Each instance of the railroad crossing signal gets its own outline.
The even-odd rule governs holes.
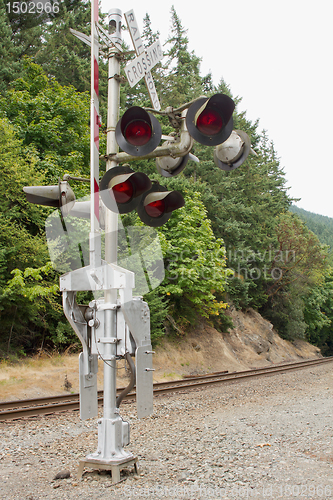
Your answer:
[[[152,182],[145,174],[120,165],[141,158],[156,158],[158,171],[165,177],[177,175],[183,170],[189,158],[194,140],[204,145],[215,146],[214,161],[222,170],[231,170],[240,166],[251,151],[250,140],[243,131],[233,131],[232,113],[235,107],[234,102],[227,95],[217,94],[209,98],[200,98],[177,109],[169,108],[160,113],[168,116],[176,131],[173,137],[163,138],[160,124],[153,114],[161,108],[150,70],[160,61],[163,55],[159,39],[145,50],[133,11],[126,12],[125,16],[137,57],[124,68],[131,87],[144,77],[153,106],[152,113],[136,106],[129,109],[117,123],[120,89],[121,13],[117,8],[109,12],[111,37],[98,24],[98,0],[93,0],[91,7],[92,34],[90,38],[82,34],[73,33],[91,46],[91,172],[90,176],[91,192],[90,210],[85,202],[76,202],[74,194],[66,180],[52,186],[24,187],[29,202],[60,208],[64,216],[70,214],[80,217],[90,216],[89,251],[89,264],[64,274],[60,278],[64,313],[81,342],[83,351],[80,356],[80,415],[82,419],[97,416],[97,356],[104,360],[104,410],[99,425],[97,450],[80,463],[79,477],[85,465],[101,468],[112,468],[112,481],[119,481],[121,468],[136,464],[137,458],[123,449],[129,442],[129,424],[118,415],[121,396],[116,399],[116,359],[123,358],[128,360],[132,377],[137,386],[137,408],[139,418],[151,414],[153,406],[152,350],[150,338],[149,307],[138,297],[133,297],[134,273],[117,265],[117,238],[111,238],[117,231],[117,219],[111,212],[125,214],[136,208],[140,218],[147,226],[158,227],[165,223],[173,212],[186,204],[180,192],[168,190],[156,182]],[[109,62],[108,108],[112,107],[112,113],[108,113],[107,146],[107,171],[99,183],[98,132],[96,128],[98,113],[98,33],[103,40],[101,33],[105,36]],[[102,257],[102,250],[99,191],[106,216],[105,261]],[[77,305],[77,291],[97,292],[97,297],[86,306]],[[117,153],[116,140],[124,152]],[[136,368],[131,358],[134,354],[136,359]],[[131,383],[124,391],[131,391]],[[104,291],[104,299],[99,295]]]
[[[102,200],[107,208],[114,212],[122,214],[128,213],[135,209],[138,205],[142,194],[146,192],[151,188],[152,184],[149,178],[146,174],[139,172],[135,172],[127,166],[119,166],[108,170],[103,177],[100,183],[100,191]]]
[[[177,175],[183,171],[187,163],[190,158],[190,154],[188,153],[183,156],[184,157],[175,158],[171,156],[160,157],[156,158],[156,166],[158,173],[164,177],[173,177]]]
[[[250,153],[251,152],[255,154],[251,147],[251,143],[249,137],[245,132],[238,130],[233,130],[228,139],[224,142],[216,147],[214,151],[214,162],[221,170],[230,171],[236,169],[245,161]]]
[[[250,153],[255,154],[251,147],[250,139],[245,132],[233,129],[233,120],[232,116],[235,106],[234,102],[229,96],[222,94],[216,94],[209,98],[198,98],[193,102],[181,107],[182,112],[168,109],[163,113],[169,116],[171,122],[177,131],[174,138],[169,136],[161,146],[157,146],[163,138],[158,120],[144,109],[137,106],[129,108],[118,122],[116,129],[116,141],[123,151],[108,157],[120,163],[133,161],[139,158],[156,158],[157,171],[164,177],[172,177],[182,172],[191,156],[190,151],[194,141],[207,146],[216,146],[214,152],[214,162],[222,170],[231,171],[243,164]]]

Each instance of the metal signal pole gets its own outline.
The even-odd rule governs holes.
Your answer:
[[[120,101],[120,83],[116,76],[120,74],[120,59],[116,57],[119,52],[114,45],[110,51],[108,62],[108,98],[107,121],[107,138],[106,151],[112,154],[118,152],[118,147],[115,137],[115,130],[118,120]],[[104,364],[104,395],[103,408],[105,421],[117,417],[119,412],[116,407],[116,343],[108,343],[106,346],[106,357],[108,358]],[[118,240],[117,236],[118,224],[118,214],[107,209],[105,216],[105,262],[117,264],[117,248]],[[114,43],[121,44],[121,10],[114,9],[109,12],[109,31],[110,37]],[[105,309],[105,335],[116,338],[116,309]],[[117,289],[105,290],[105,304],[117,304]],[[106,171],[118,165],[117,162],[108,160],[106,163]]]
[[[137,457],[123,448],[129,444],[129,423],[120,418],[119,405],[125,394],[136,385],[137,414],[139,418],[149,415],[153,410],[152,350],[150,336],[150,319],[148,305],[139,297],[132,297],[135,273],[117,265],[118,229],[118,210],[116,206],[110,181],[101,184],[112,206],[103,204],[104,198],[99,191],[99,103],[98,68],[99,49],[106,50],[109,64],[108,75],[108,98],[106,167],[107,171],[118,166],[116,133],[120,104],[120,56],[122,51],[121,20],[122,15],[119,9],[109,10],[109,34],[98,23],[98,0],[92,0],[91,37],[71,29],[74,35],[91,47],[91,173],[90,177],[91,187],[89,249],[89,265],[66,273],[60,277],[60,289],[63,293],[63,304],[65,315],[82,343],[83,351],[80,356],[80,415],[82,419],[92,418],[98,416],[97,395],[97,384],[98,358],[104,362],[104,386],[103,417],[98,420],[98,449],[79,462],[78,479],[82,476],[84,467],[112,470],[112,482],[119,482],[121,469],[132,465],[137,473]],[[116,360],[119,358],[128,360],[131,372],[131,381],[127,388],[116,398]],[[88,306],[76,304],[76,293],[81,290],[88,290],[98,293]],[[102,260],[101,214],[105,215],[105,256]],[[135,354],[136,366],[132,359]],[[81,202],[75,202],[79,208]],[[99,294],[104,291],[104,298]]]

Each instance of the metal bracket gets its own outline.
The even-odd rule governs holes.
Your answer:
[[[117,75],[114,75],[110,77],[108,77],[108,80],[113,79],[113,78],[119,82],[121,83],[125,83],[127,81],[126,78],[120,75],[116,74]]]
[[[124,315],[126,323],[127,324],[136,344],[137,347],[144,346],[150,347],[151,340],[150,339],[150,313],[148,305],[140,298],[135,298],[131,301],[125,303],[121,305],[121,309]]]
[[[81,342],[83,351],[80,355],[79,362],[80,394],[80,417],[83,420],[97,416],[98,412],[97,391],[97,378],[98,364],[97,355],[91,354],[91,330],[84,316],[84,307],[78,305],[76,301],[76,293],[72,291],[69,292],[63,291],[63,306],[64,312],[68,320]]]
[[[102,337],[98,339],[98,342],[105,343],[115,344],[120,341],[118,340],[120,339],[118,339],[114,337]]]
[[[148,351],[146,346],[137,347],[135,356],[136,360],[136,395],[137,411],[138,419],[149,415],[153,412],[153,373],[154,369],[152,367],[152,354],[147,354]],[[148,348],[152,348],[149,345]]]
[[[60,291],[85,291],[89,290],[94,291],[116,289],[134,289],[134,273],[114,264],[110,264],[102,260],[100,267],[94,267],[90,265],[67,273],[60,276]]]

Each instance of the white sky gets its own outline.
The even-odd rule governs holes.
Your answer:
[[[196,0],[164,0],[160,2],[149,0],[140,3],[133,0],[119,0],[119,5],[102,0],[102,11],[106,12],[113,7],[119,8],[123,13],[133,9],[141,32],[143,28],[143,19],[148,11],[154,31],[159,31],[162,44],[167,40],[171,25],[171,6],[174,6],[184,28],[188,30],[189,47],[201,60],[201,74],[205,75],[211,70],[215,85],[223,77],[234,96],[242,97],[242,101],[238,106],[238,111],[246,111],[246,117],[252,121],[260,118],[259,131],[265,129],[276,150],[286,174],[290,195],[301,199],[296,205],[309,211],[333,217],[332,187],[333,183],[333,74],[332,66],[333,32],[333,0],[280,0],[276,2],[265,0],[243,0],[220,2],[207,2]]]

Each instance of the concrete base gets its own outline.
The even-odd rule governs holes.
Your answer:
[[[112,483],[116,483],[120,481],[120,471],[125,468],[132,465],[134,466],[134,473],[138,474],[137,462],[138,458],[136,457],[132,457],[130,458],[125,458],[121,460],[113,460],[115,461],[107,460],[102,460],[87,458],[79,462],[79,466],[77,475],[77,479],[80,480],[82,476],[84,468],[87,467],[100,470],[110,470],[112,477]]]

